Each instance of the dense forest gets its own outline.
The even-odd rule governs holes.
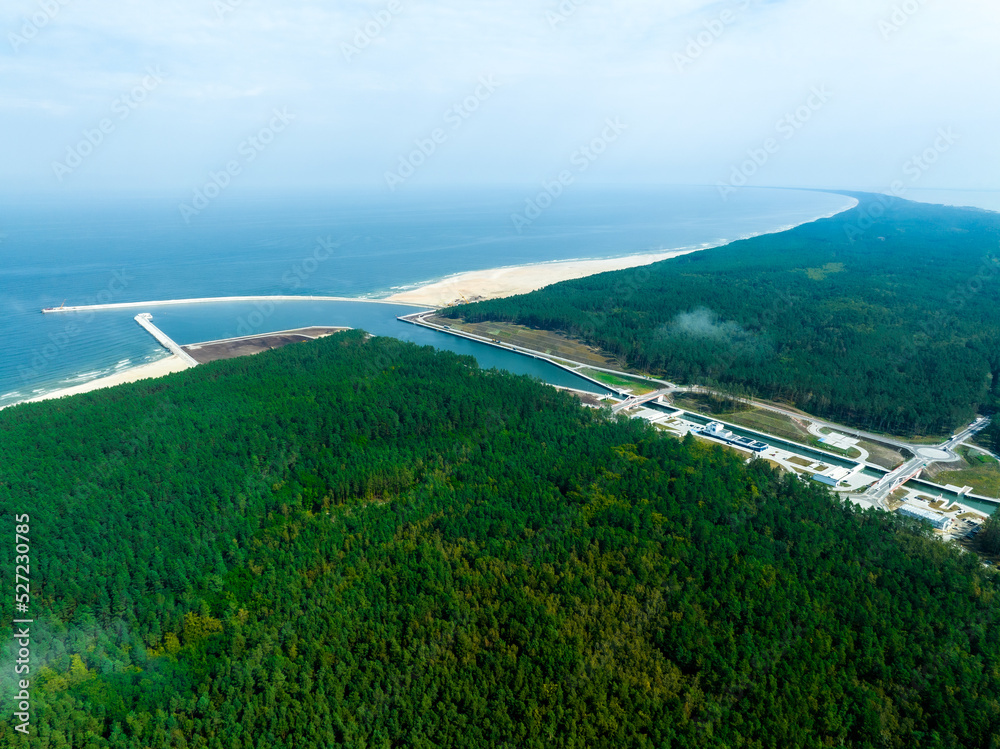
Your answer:
[[[530,294],[450,308],[445,314],[475,322],[495,320],[566,332],[597,345],[631,367],[691,383],[745,388],[757,396],[785,401],[814,414],[861,427],[899,434],[946,434],[1000,403],[1000,214],[919,203],[858,193],[859,205],[850,211],[778,234],[762,236],[640,268],[602,274],[556,284]]]
[[[981,528],[976,540],[980,550],[988,554],[1000,554],[1000,515],[994,514],[988,518]]]
[[[0,502],[13,540],[15,514],[30,514],[32,602],[31,738],[24,740],[7,714],[0,724],[0,747],[86,748],[481,747],[1000,747],[1000,629],[996,574],[931,537],[928,526],[873,510],[862,512],[815,486],[719,447],[664,436],[643,422],[580,406],[575,398],[529,379],[477,368],[473,360],[355,331],[242,359],[217,362],[162,379],[0,411]],[[0,686],[5,706],[13,704],[9,654]]]
[[[987,449],[1000,454],[1000,416],[995,416],[987,428],[981,431],[976,437],[974,441]]]

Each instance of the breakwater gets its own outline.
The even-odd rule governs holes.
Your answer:
[[[212,303],[248,302],[267,301],[273,302],[296,301],[312,301],[353,302],[396,305],[427,309],[428,305],[386,300],[328,296],[276,295],[269,296],[237,296],[129,302],[44,308],[42,312],[46,314],[120,309]]]
[[[151,322],[153,316],[148,313],[141,313],[134,318],[138,324],[145,329],[162,345],[185,362],[191,366],[196,366],[200,363],[197,361]]]

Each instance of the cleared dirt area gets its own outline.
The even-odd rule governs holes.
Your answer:
[[[587,368],[577,370],[582,374],[592,378],[610,386],[629,390],[635,395],[641,395],[659,390],[661,386],[657,384],[651,384],[643,380],[625,376],[608,373]]]
[[[700,413],[704,415],[723,418],[728,421],[732,421],[737,412],[746,412],[750,408],[743,404],[724,397],[704,393],[690,392],[673,393],[672,399],[676,406],[691,412]]]
[[[907,494],[905,490],[898,490],[886,499],[886,507],[890,512],[894,512],[905,504],[905,499]]]
[[[807,429],[798,424],[789,417],[784,415],[760,409],[753,409],[730,415],[727,420],[740,425],[760,430],[778,437],[805,444],[809,444],[814,438]]]
[[[869,462],[888,469],[893,469],[900,465],[907,459],[902,453],[887,446],[871,442],[863,439],[858,445],[869,452]]]
[[[183,346],[182,349],[201,364],[219,360],[235,358],[255,354],[285,346],[292,343],[307,341],[350,329],[341,327],[311,327],[290,331],[284,331],[277,333]]]
[[[604,406],[604,402],[597,396],[587,393],[579,391],[571,390],[570,393],[581,401],[583,404],[596,407]]]
[[[505,343],[542,352],[577,362],[605,368],[620,368],[619,363],[601,353],[598,349],[559,333],[542,330],[537,330],[515,324],[496,322],[470,323],[434,315],[427,318],[428,322],[443,326],[448,326],[456,330],[474,334]]]
[[[963,455],[962,460],[951,463],[932,465],[928,472],[936,483],[963,486],[967,485],[973,487],[975,493],[991,497],[1000,497],[1000,463],[988,456],[964,449],[959,452]]]

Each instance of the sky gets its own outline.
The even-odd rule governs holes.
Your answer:
[[[1000,4],[983,0],[655,0],[388,0],[321,3],[282,0],[6,0],[0,10],[0,143],[0,178],[7,189],[62,192],[126,189],[196,190],[212,182],[245,188],[370,188],[390,194],[437,186],[552,185],[568,174],[594,185],[679,185],[826,187],[891,191],[894,185],[917,189],[1000,190],[996,76],[1000,68]]]

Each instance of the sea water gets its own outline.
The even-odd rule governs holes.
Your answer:
[[[132,320],[139,311],[151,311],[155,323],[181,345],[242,334],[241,321],[254,320],[253,333],[312,325],[343,325],[474,355],[483,366],[497,366],[562,385],[594,389],[558,367],[397,321],[396,316],[415,310],[391,305],[291,302],[276,306],[209,304],[180,307],[41,314],[42,307],[69,305],[245,295],[319,295],[377,298],[458,272],[546,261],[612,257],[670,249],[707,247],[754,235],[778,231],[844,210],[855,203],[845,196],[813,191],[747,189],[721,200],[714,187],[682,187],[665,189],[577,190],[558,197],[526,226],[515,225],[511,215],[524,212],[533,191],[430,192],[408,197],[347,193],[226,194],[186,221],[169,195],[62,196],[57,199],[7,198],[0,205],[0,407],[164,357],[168,353]]]

